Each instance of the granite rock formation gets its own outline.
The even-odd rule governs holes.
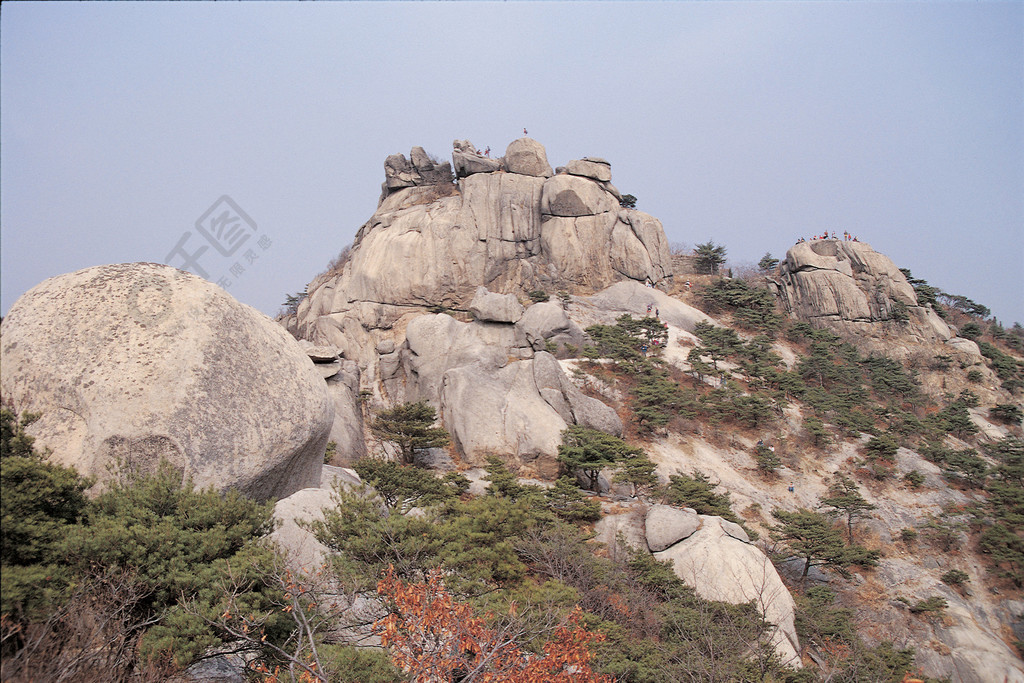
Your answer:
[[[151,471],[163,457],[202,487],[230,488],[259,499],[283,496],[319,482],[325,447],[332,424],[332,410],[324,381],[298,343],[268,317],[238,302],[219,287],[186,272],[158,264],[136,263],[100,266],[48,279],[22,296],[4,317],[1,334],[3,399],[17,412],[36,412],[43,416],[29,428],[41,449],[51,449],[51,459],[104,481],[110,478],[112,470]]]

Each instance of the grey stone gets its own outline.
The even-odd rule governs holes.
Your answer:
[[[549,301],[533,304],[527,308],[517,325],[523,332],[534,350],[544,350],[548,339],[559,345],[570,344],[579,348],[586,342],[586,336],[582,328],[570,319],[562,306],[556,302]]]
[[[521,318],[525,309],[515,296],[511,294],[501,294],[489,292],[486,287],[481,286],[476,289],[475,295],[469,306],[469,310],[477,320],[508,323],[515,323]]]
[[[610,164],[606,161],[602,159],[585,157],[583,160],[571,160],[566,166],[566,171],[568,174],[586,177],[598,181],[607,182],[611,182],[611,171]]]
[[[553,175],[552,169],[547,159],[545,149],[540,143],[533,139],[524,137],[513,141],[508,145],[503,159],[504,169],[511,173],[540,177],[549,177]]]
[[[602,213],[611,212],[617,213],[619,209],[619,202],[599,185],[590,179],[572,175],[558,175],[545,180],[541,201],[541,213],[545,215],[567,217],[592,216]]]
[[[889,258],[873,250],[867,243],[829,239],[802,242],[791,247],[780,266],[779,281],[775,283],[776,291],[791,317],[840,331],[858,334],[880,334],[888,329],[902,335],[910,334],[927,341],[946,341],[952,336],[948,327],[930,308],[919,305],[913,288],[902,273]],[[902,323],[894,321],[900,308],[906,311],[908,320]]]
[[[645,530],[647,545],[651,552],[664,551],[676,543],[692,535],[700,526],[700,518],[695,512],[664,505],[653,505],[647,512],[645,520]]]
[[[40,412],[43,417],[29,428],[39,447],[52,449],[51,459],[107,482],[119,463],[134,471],[149,471],[163,458],[192,478],[197,487],[231,488],[258,499],[283,496],[319,481],[333,413],[325,384],[296,340],[268,317],[234,300],[222,288],[183,271],[149,262],[100,266],[52,278],[31,289],[12,306],[0,330],[2,395],[16,411]]]
[[[358,366],[354,361],[345,360],[340,362],[342,367],[335,375],[327,380],[327,386],[334,413],[334,417],[330,434],[330,440],[335,442],[335,462],[349,464],[366,455],[363,417],[360,396],[360,374]]]
[[[453,145],[453,164],[457,178],[461,178],[478,173],[492,173],[502,169],[502,158],[491,158],[483,155],[468,141],[462,141],[456,140]]]
[[[800,668],[800,647],[795,627],[795,603],[772,563],[762,551],[755,546],[732,537],[723,528],[721,517],[700,515],[701,527],[687,538],[654,555],[660,560],[671,560],[676,575],[706,599],[740,604],[753,600],[768,622],[774,625],[771,641],[784,664]]]

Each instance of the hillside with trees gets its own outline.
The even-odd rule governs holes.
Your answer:
[[[930,286],[862,243],[818,239],[752,265],[729,263],[726,247],[709,240],[674,261],[659,223],[611,185],[609,162],[589,157],[552,170],[540,145],[524,137],[498,159],[483,158],[467,141],[457,141],[452,165],[420,154],[389,156],[382,204],[349,249],[302,292],[258,345],[269,349],[255,361],[230,345],[193,347],[181,313],[209,284],[170,274],[184,294],[164,306],[140,305],[139,288],[108,286],[119,274],[103,271],[104,315],[75,315],[78,326],[116,318],[115,332],[74,355],[59,350],[37,362],[21,334],[36,334],[32,293],[3,320],[2,501],[2,680],[402,682],[925,681],[1024,680],[1024,327],[999,324],[984,305]],[[118,369],[100,377],[72,364],[101,358],[104,340],[128,335],[139,348],[156,348],[122,389],[89,399]],[[287,360],[307,412],[284,413],[277,392],[245,375]],[[89,400],[173,414],[151,433],[91,416]],[[481,229],[463,260],[432,267],[431,254],[456,252],[455,215],[461,230]],[[161,371],[180,394],[172,409],[136,389]],[[233,419],[210,427],[200,421],[212,396],[230,396]],[[388,289],[385,263],[423,253]],[[247,453],[232,450],[233,431],[245,427]],[[124,266],[129,276],[164,277],[161,270]],[[215,443],[215,463],[191,445]],[[67,330],[72,323],[55,315],[50,328]],[[485,213],[487,202],[518,211]],[[248,314],[225,308],[232,325]],[[189,442],[200,424],[212,434]]]

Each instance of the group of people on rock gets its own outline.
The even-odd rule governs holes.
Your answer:
[[[831,237],[828,231],[826,231],[820,235],[814,234],[810,240],[826,240],[830,239],[834,240],[838,239],[834,230],[831,233]],[[843,240],[857,242],[858,238],[848,231],[843,231]],[[801,236],[796,243],[802,243],[807,241]]]

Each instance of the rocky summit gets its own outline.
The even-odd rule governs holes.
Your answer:
[[[553,174],[542,145],[524,137],[510,143],[502,159],[485,158],[469,141],[455,141],[453,156],[459,180],[454,184],[448,162],[431,162],[421,148],[414,148],[410,160],[395,154],[386,159],[384,191],[378,210],[357,233],[348,260],[335,272],[329,272],[310,283],[308,296],[289,325],[296,336],[337,346],[350,358],[367,361],[365,350],[373,347],[411,312],[431,307],[465,310],[481,285],[493,293],[523,295],[535,290],[592,293],[621,280],[661,284],[672,275],[668,245],[660,222],[648,214],[621,206],[619,193],[610,183],[610,164],[602,160],[577,160]]]

